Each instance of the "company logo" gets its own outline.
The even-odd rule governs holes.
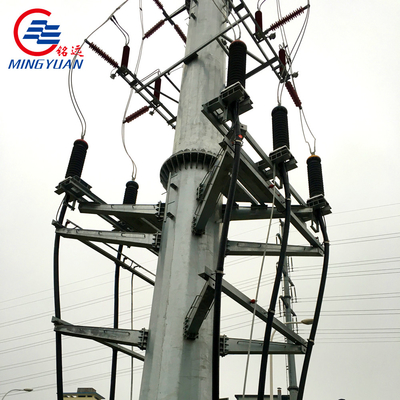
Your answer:
[[[59,28],[59,25],[49,25],[45,19],[36,19],[32,20],[31,24],[22,38],[24,45],[21,41],[19,34],[19,29],[22,22],[25,18],[32,14],[42,14],[48,17],[52,14],[48,11],[43,9],[36,8],[24,12],[17,20],[14,27],[14,39],[20,49],[27,54],[33,56],[43,56],[48,54],[54,50],[57,46],[61,32],[57,32]],[[41,51],[35,51],[27,48],[24,44],[29,42],[34,43],[40,46],[48,47]],[[30,47],[27,43],[26,45]]]
[[[21,14],[16,21],[14,26],[13,35],[15,42],[20,50],[24,53],[35,58],[17,59],[11,59],[9,64],[8,69],[62,69],[81,68],[83,63],[83,55],[79,45],[70,46],[60,42],[61,31],[60,30],[60,25],[51,24],[48,20],[51,14],[49,11],[39,8],[33,8]],[[53,52],[54,59],[40,58]]]

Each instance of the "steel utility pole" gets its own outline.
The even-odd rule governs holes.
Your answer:
[[[219,149],[220,134],[201,113],[202,105],[220,94],[225,82],[225,53],[215,39],[184,66],[173,152],[172,156],[163,166],[161,172],[163,183],[167,190],[167,196],[155,287],[150,320],[149,336],[139,400],[159,400],[164,399],[185,400],[208,399],[211,394],[211,384],[212,318],[210,314],[203,324],[197,339],[188,341],[183,335],[185,318],[192,304],[204,285],[204,280],[198,276],[207,267],[213,270],[216,262],[221,221],[221,205],[215,209],[215,213],[209,220],[202,235],[193,235],[192,230],[192,221],[197,204],[196,191],[207,172],[209,166]],[[220,33],[224,24],[225,0],[190,1],[190,14],[186,51],[187,55]]]
[[[294,355],[307,353],[307,363],[299,386],[299,396],[303,392],[311,351],[306,340],[273,316],[272,310],[267,311],[227,281],[215,279],[218,255],[223,211],[222,196],[233,199],[227,188],[234,159],[238,161],[238,185],[234,200],[237,204],[230,217],[232,221],[259,220],[285,217],[285,227],[292,224],[308,243],[299,245],[228,241],[225,256],[270,256],[275,257],[324,256],[324,273],[320,282],[325,283],[328,260],[324,253],[329,248],[323,216],[332,212],[324,197],[320,158],[314,155],[306,161],[311,173],[310,199],[305,202],[295,189],[285,184],[285,197],[273,182],[278,170],[285,173],[297,167],[297,162],[291,153],[286,138],[286,108],[279,106],[279,113],[273,113],[273,134],[279,139],[269,157],[241,123],[239,134],[261,159],[256,162],[242,149],[238,154],[232,146],[232,127],[239,128],[237,116],[251,109],[252,103],[241,82],[269,66],[281,82],[284,65],[255,18],[243,0],[231,10],[227,10],[227,0],[186,0],[184,5],[167,19],[188,9],[189,20],[186,55],[177,63],[144,85],[124,64],[115,71],[149,104],[125,119],[124,123],[141,115],[142,111],[152,109],[176,130],[172,155],[162,166],[160,176],[167,193],[165,204],[142,205],[126,201],[121,205],[108,205],[90,190],[90,186],[80,178],[88,144],[80,139],[75,142],[66,178],[57,187],[56,193],[66,195],[62,211],[57,221],[53,221],[58,241],[59,237],[76,239],[151,285],[155,284],[149,329],[132,330],[74,325],[62,319],[60,306],[53,319],[56,333],[93,340],[134,358],[144,361],[140,400],[198,400],[218,398],[217,380],[213,370],[213,349],[218,347],[213,327],[212,302],[220,293],[215,289],[217,280],[224,294],[285,337],[286,343],[267,341],[267,347],[260,341],[220,336],[220,356],[239,354],[263,354],[289,354],[289,365],[294,366]],[[227,47],[223,35],[241,21],[260,56],[251,54],[255,67],[225,89],[226,53],[231,54],[231,46]],[[184,64],[178,111],[176,117],[160,100],[160,91],[150,89],[151,85],[182,63]],[[67,202],[78,202],[80,213],[96,214],[112,226],[112,231],[63,226]],[[112,246],[100,247],[97,243],[146,248],[159,256],[155,282],[139,264]],[[57,240],[54,253],[55,298],[59,305],[59,245]],[[310,221],[322,227],[325,243],[321,243],[307,225]],[[293,367],[290,372],[290,399],[297,397],[295,371]],[[114,67],[119,64],[92,43],[91,48]],[[236,22],[225,28],[228,11],[236,13]],[[62,365],[58,362],[58,391],[62,394]],[[135,346],[146,351],[145,356],[125,346]],[[261,373],[259,396],[263,396],[264,377]],[[258,29],[257,34],[245,23],[246,18]],[[242,69],[246,59],[239,58],[234,62]],[[320,291],[317,316],[318,320],[323,291]],[[290,303],[285,320],[291,323]],[[289,206],[291,196],[298,202],[294,207]],[[286,17],[276,23],[276,27],[288,21]],[[287,291],[289,282],[285,282],[285,297],[290,298]],[[291,14],[291,18],[307,8],[302,8]],[[231,107],[234,101],[237,106],[234,114]],[[56,360],[62,360],[60,350]]]

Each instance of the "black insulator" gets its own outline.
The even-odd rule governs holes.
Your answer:
[[[125,67],[126,68],[128,67],[128,63],[129,59],[130,49],[128,45],[125,45],[123,49],[122,61],[121,62],[121,67]]]
[[[246,60],[247,48],[245,43],[239,40],[235,40],[237,41],[232,42],[229,48],[228,76],[227,77],[227,87],[228,87],[238,82],[240,82],[243,87],[245,87],[246,64]]]
[[[286,54],[285,50],[281,48],[279,51],[279,58],[281,63],[280,68],[280,74],[282,78],[285,78],[286,76]]]
[[[81,177],[82,172],[85,159],[88,147],[87,142],[81,139],[77,139],[74,143],[70,159],[65,177],[76,176]]]
[[[136,204],[137,194],[139,186],[137,182],[135,181],[129,181],[126,183],[125,196],[124,194],[123,204]]]
[[[290,148],[289,141],[288,125],[287,110],[284,106],[276,106],[271,113],[272,117],[273,143],[273,149],[275,150],[286,145],[288,149]]]
[[[322,174],[321,161],[320,157],[316,155],[311,155],[307,160],[308,183],[309,187],[309,192],[310,198],[320,195],[324,196],[324,192],[323,179]]]
[[[262,13],[259,9],[255,14],[256,26],[255,33],[258,34],[262,33],[263,29],[262,17]]]
[[[155,81],[154,97],[159,100],[160,99],[161,89],[161,78],[157,78]]]

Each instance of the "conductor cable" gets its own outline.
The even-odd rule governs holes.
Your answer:
[[[54,295],[55,317],[61,320],[60,290],[59,273],[59,264],[60,242],[60,234],[56,232],[55,237],[53,259],[53,279]],[[63,400],[63,379],[62,356],[62,338],[60,332],[55,332],[56,346],[56,372],[57,394],[57,400]],[[62,203],[57,221],[60,224],[62,224],[65,216],[68,204],[69,197],[70,196],[66,195]]]
[[[240,131],[239,112],[239,104],[237,101],[232,104],[232,117],[234,133],[234,157],[230,182],[223,220],[218,256],[216,269],[215,280],[214,309],[213,332],[212,361],[212,400],[219,400],[219,383],[220,347],[220,333],[221,311],[221,304],[222,282],[224,266],[224,262],[228,237],[228,233],[232,210],[234,205],[234,200],[240,162],[240,155],[242,143],[242,136]]]
[[[265,383],[269,348],[273,320],[275,313],[276,304],[279,292],[279,288],[286,256],[286,252],[288,244],[289,231],[290,227],[291,203],[291,198],[289,181],[285,163],[281,163],[279,166],[281,176],[283,183],[285,195],[285,219],[282,237],[281,247],[279,259],[269,307],[267,315],[267,320],[265,330],[263,346],[260,369],[258,391],[257,400],[264,400]]]
[[[311,329],[308,341],[306,352],[303,363],[299,385],[299,388],[297,400],[302,400],[303,398],[307,375],[312,352],[321,311],[328,270],[329,258],[329,248],[330,246],[325,221],[322,215],[321,210],[317,210],[317,218],[322,232],[324,243],[324,257],[319,290]]]
[[[126,148],[125,129],[125,123],[126,116],[131,100],[133,93],[134,88],[131,88],[127,103],[125,109],[122,121],[121,128],[121,137],[124,149],[127,155],[131,161],[132,163],[132,180],[136,180],[137,172],[137,168],[136,164],[128,151],[127,146]]]

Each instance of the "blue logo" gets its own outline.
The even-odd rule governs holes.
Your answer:
[[[36,40],[36,44],[51,45],[55,45],[60,42],[59,37],[62,32],[55,32],[59,29],[60,25],[48,25],[46,20],[33,20],[30,27],[28,28],[27,32],[23,37],[23,39],[27,39]]]

